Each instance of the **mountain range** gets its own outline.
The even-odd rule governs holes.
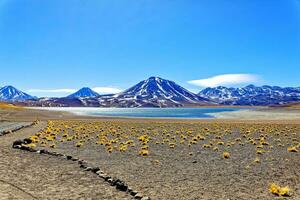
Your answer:
[[[146,80],[144,80],[124,91],[117,94],[105,95],[100,95],[93,91],[89,88],[83,88],[75,93],[63,98],[42,98],[34,100],[23,101],[22,103],[28,106],[77,106],[100,107],[173,107],[196,106],[201,106],[206,105],[217,104],[205,98],[199,96],[189,91],[172,81],[167,80],[157,77],[151,77]]]
[[[202,97],[210,100],[219,104],[226,105],[240,105],[259,106],[280,105],[300,101],[300,87],[288,87],[270,86],[266,85],[259,87],[253,85],[249,85],[241,88],[235,88],[229,87],[231,88],[221,86],[213,88],[207,88],[199,92],[198,95]]]
[[[257,106],[262,106],[279,105],[296,102],[300,102],[300,87],[260,86],[249,85],[241,88],[225,87],[221,86],[212,88],[205,88],[197,94],[191,92],[175,83],[175,82],[157,77],[151,77],[145,80],[144,80],[124,91],[116,94],[106,95],[101,95],[87,87],[82,88],[76,92],[65,97],[57,98],[37,98],[23,92],[11,86],[6,86],[0,89],[0,101],[16,102],[19,104],[27,106],[75,106],[98,107],[190,107],[210,105],[234,105]]]

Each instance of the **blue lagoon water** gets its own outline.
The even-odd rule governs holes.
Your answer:
[[[243,109],[239,108],[96,108],[68,107],[60,108],[62,107],[57,108],[51,107],[53,108],[41,108],[43,109],[61,111],[65,111],[80,115],[94,116],[109,117],[121,117],[144,118],[215,118],[212,116],[208,113],[229,112],[241,110]]]

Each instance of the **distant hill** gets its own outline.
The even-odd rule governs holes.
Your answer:
[[[247,86],[242,88],[235,88],[229,87],[231,88],[221,86],[213,88],[207,88],[201,91],[198,95],[202,97],[207,98],[217,103],[225,105],[250,105],[261,106],[280,105],[300,101],[300,87],[288,87],[270,86],[266,85],[260,87],[252,85]]]
[[[19,90],[12,86],[3,86],[5,87],[0,88],[0,101],[10,102],[17,101],[23,101],[33,99],[37,98],[26,93]]]
[[[97,97],[101,96],[99,94],[88,87],[84,87],[82,88],[76,92],[66,97],[68,98],[72,98],[87,97]]]

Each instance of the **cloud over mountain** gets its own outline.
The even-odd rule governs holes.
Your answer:
[[[256,83],[259,81],[259,77],[257,75],[253,74],[221,74],[223,75],[218,75],[211,77],[203,79],[195,80],[188,81],[188,83],[198,86],[205,87],[214,87],[222,85],[223,86],[233,85],[244,84]]]

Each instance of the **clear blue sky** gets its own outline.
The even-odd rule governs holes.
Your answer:
[[[300,86],[300,0],[138,0],[0,0],[0,86],[13,85],[25,91],[40,90],[32,95],[45,96],[51,96],[66,95],[60,92],[42,91],[49,89],[77,89],[84,86],[95,87],[106,87],[124,89],[150,76],[158,76],[172,80],[191,90],[196,91],[200,90],[201,86],[192,85],[187,81],[204,79],[223,74],[249,74],[260,77],[256,85],[267,84],[285,86]]]

